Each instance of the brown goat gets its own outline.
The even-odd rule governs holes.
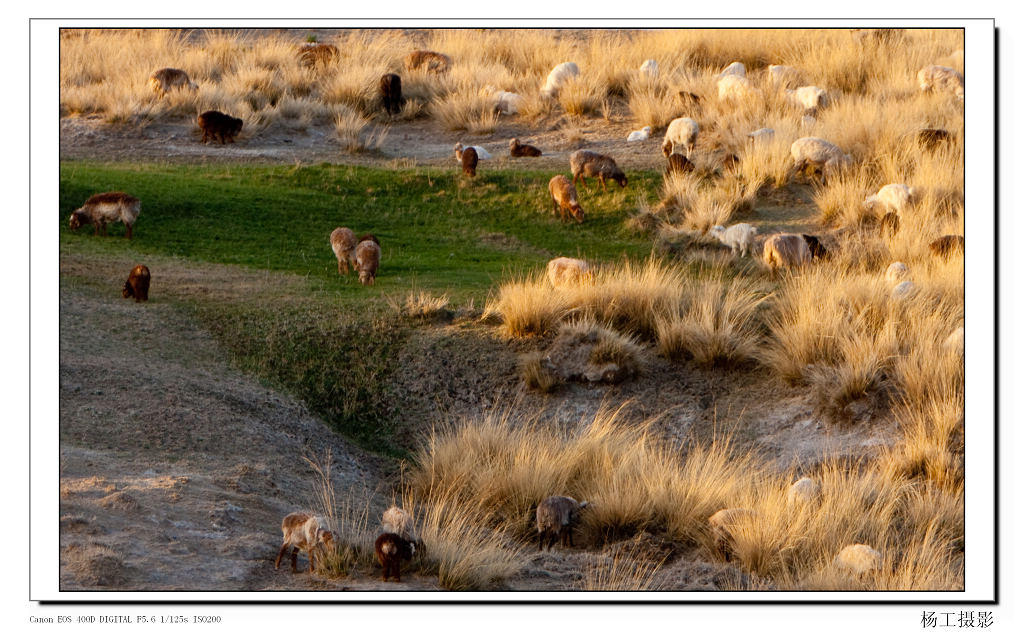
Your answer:
[[[356,267],[356,254],[355,254],[357,243],[354,233],[351,229],[344,227],[338,227],[330,234],[330,243],[333,251],[337,258],[339,274],[348,274],[351,266]]]
[[[401,79],[397,74],[384,74],[379,81],[379,91],[383,108],[390,114],[395,114],[401,111],[403,102]]]
[[[563,175],[555,175],[549,182],[549,190],[553,203],[553,214],[557,214],[564,222],[569,215],[579,223],[583,223],[585,213],[579,204],[577,192],[573,184]]]
[[[72,213],[70,217],[70,229],[75,230],[85,224],[91,223],[94,228],[94,234],[106,234],[106,223],[120,221],[126,226],[126,235],[127,239],[132,239],[132,228],[140,212],[140,200],[123,192],[105,192],[90,196],[83,205]]]
[[[666,175],[687,173],[694,171],[695,166],[685,155],[678,153],[671,153],[668,157],[668,165],[666,171]]]
[[[472,177],[476,177],[476,169],[478,162],[478,155],[476,150],[472,147],[466,147],[461,152],[461,160],[462,170],[465,175]]]
[[[318,66],[327,66],[339,57],[339,51],[337,47],[331,44],[311,42],[300,46],[298,50],[298,57],[301,64],[306,67],[310,68]]]
[[[573,177],[573,184],[576,184],[577,179],[581,179],[586,187],[586,177],[597,177],[602,187],[602,190],[606,190],[605,180],[609,179],[616,182],[623,188],[627,187],[628,180],[624,173],[617,165],[613,158],[588,150],[577,150],[570,155],[570,166]]]
[[[892,237],[898,233],[900,225],[900,216],[895,212],[888,212],[880,220],[880,225],[879,234],[883,237]]]
[[[389,577],[393,576],[396,582],[400,582],[400,564],[402,560],[411,560],[415,552],[417,545],[416,541],[409,541],[397,534],[388,532],[380,535],[376,540],[374,545],[375,555],[382,568],[382,580],[387,581]]]
[[[933,255],[944,259],[948,259],[956,254],[963,255],[965,250],[965,238],[961,235],[947,235],[939,238],[929,244],[929,250]]]
[[[519,138],[513,138],[510,142],[510,156],[517,157],[537,157],[542,155],[541,150],[534,146],[520,144]]]
[[[329,551],[333,551],[335,547],[334,534],[325,528],[322,519],[311,514],[300,512],[293,512],[284,517],[281,527],[283,535],[283,542],[275,561],[275,571],[279,568],[280,561],[289,547],[293,548],[291,556],[292,573],[297,572],[297,556],[300,549],[308,553],[309,565],[308,569],[311,574],[314,570],[315,555],[320,548]]]
[[[356,266],[358,271],[360,283],[364,285],[373,285],[375,282],[375,277],[379,266],[381,255],[381,249],[378,243],[370,240],[366,240],[359,243],[356,248]]]
[[[210,139],[219,139],[222,145],[226,142],[234,142],[234,138],[242,130],[243,120],[214,110],[201,113],[196,120],[203,134],[200,142],[205,143]]]
[[[553,546],[556,539],[560,540],[562,546],[574,547],[573,538],[573,530],[580,518],[581,511],[591,504],[587,501],[578,502],[569,496],[552,496],[547,498],[538,505],[536,512],[536,522],[539,539],[539,549],[543,549],[545,537],[550,536],[549,549]]]
[[[425,66],[427,71],[437,74],[445,73],[450,69],[451,63],[450,57],[444,54],[427,50],[417,50],[410,53],[405,57],[404,62],[405,68],[410,71]]]
[[[147,301],[150,282],[150,270],[144,265],[139,264],[134,267],[130,273],[123,287],[122,294],[124,298],[134,297],[136,302]]]

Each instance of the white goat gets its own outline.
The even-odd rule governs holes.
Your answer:
[[[729,246],[734,256],[738,252],[742,256],[746,257],[753,238],[757,232],[757,228],[747,223],[739,223],[726,228],[720,225],[713,226],[709,232],[712,236],[717,238],[724,245]]]

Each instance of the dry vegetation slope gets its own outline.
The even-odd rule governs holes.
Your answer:
[[[956,589],[963,584],[963,379],[961,354],[944,343],[963,321],[963,260],[935,261],[926,246],[936,236],[963,232],[963,108],[954,98],[916,91],[916,69],[938,61],[962,67],[960,32],[919,30],[892,41],[856,43],[846,31],[767,31],[600,33],[571,38],[555,32],[345,32],[334,35],[346,63],[308,72],[295,63],[294,41],[227,34],[68,34],[61,67],[63,114],[101,114],[110,121],[140,126],[216,106],[242,116],[252,140],[279,127],[305,128],[332,121],[341,139],[379,140],[386,121],[373,103],[372,85],[382,70],[397,70],[405,52],[419,45],[449,53],[455,62],[449,75],[404,74],[409,100],[398,121],[426,118],[435,127],[486,135],[498,125],[480,91],[488,84],[525,95],[517,124],[556,127],[564,138],[601,116],[659,128],[676,115],[689,114],[702,124],[693,174],[665,181],[657,208],[641,203],[634,227],[655,230],[661,243],[686,255],[676,263],[610,264],[588,285],[553,291],[539,278],[510,279],[487,304],[512,339],[546,339],[558,332],[594,332],[604,361],[626,362],[642,343],[668,360],[687,360],[716,370],[740,367],[801,388],[823,414],[842,422],[866,402],[895,417],[899,440],[858,461],[829,460],[806,469],[823,485],[822,500],[809,507],[787,505],[785,489],[796,474],[765,463],[761,454],[716,438],[667,441],[662,427],[621,411],[592,411],[554,425],[530,411],[473,415],[435,433],[403,486],[402,500],[416,512],[431,553],[417,568],[450,588],[497,587],[522,572],[532,507],[548,493],[561,491],[596,501],[583,523],[589,544],[607,544],[599,565],[581,571],[573,587],[673,587],[666,561],[680,553],[723,559],[707,527],[707,517],[721,507],[745,507],[759,512],[753,522],[731,529],[733,563],[757,579],[735,580],[723,586],[814,589]],[[833,257],[795,276],[772,280],[755,264],[707,250],[704,234],[711,225],[757,217],[758,203],[771,188],[789,189],[789,142],[802,135],[824,136],[854,157],[854,167],[812,188],[817,218]],[[769,63],[790,64],[830,93],[830,104],[809,120],[767,81],[762,69]],[[894,182],[911,184],[925,195],[902,214],[902,231],[892,238],[879,237],[876,217],[860,205],[866,195]],[[334,568],[343,573],[367,564],[365,525],[356,509],[328,504],[347,543]],[[150,70],[174,60],[200,83],[200,91],[157,102],[142,85]],[[757,99],[733,101],[716,97],[713,74],[734,59],[748,64]],[[859,577],[833,564],[836,553],[846,543],[868,543],[883,553],[881,568]],[[572,58],[583,72],[552,105],[536,93],[548,68]],[[908,263],[917,290],[907,298],[895,298],[882,273],[894,259]],[[934,152],[919,147],[914,133],[925,126],[948,129],[955,142]],[[134,52],[98,65],[87,52],[108,42]],[[647,58],[657,59],[663,71],[657,80],[641,79],[634,70]],[[745,133],[768,125],[777,131],[773,141],[749,143]],[[703,96],[700,109],[678,104],[679,90]],[[641,545],[668,544],[652,551],[614,545],[630,539]],[[735,167],[722,167],[720,159],[731,152],[740,156]]]

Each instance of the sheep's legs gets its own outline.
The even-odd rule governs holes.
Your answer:
[[[128,240],[132,239],[132,225],[130,224],[126,224],[127,232],[126,236]]]
[[[276,571],[279,567],[280,562],[286,551],[288,544],[284,543],[281,547],[275,561],[275,569]]]
[[[297,556],[299,551],[298,547],[294,547],[291,556],[292,573],[297,573]]]

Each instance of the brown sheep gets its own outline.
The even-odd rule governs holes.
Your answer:
[[[387,532],[380,535],[375,541],[374,548],[376,557],[382,568],[382,580],[387,581],[389,576],[393,576],[396,582],[400,582],[400,564],[402,560],[411,560],[416,550],[417,545],[416,541],[407,540],[394,533]]]
[[[379,91],[383,107],[388,114],[396,114],[401,111],[403,102],[401,80],[400,76],[396,74],[384,74],[379,81]]]
[[[70,217],[70,229],[77,230],[81,225],[89,223],[93,224],[95,234],[106,234],[106,226],[107,222],[121,221],[125,224],[127,240],[132,238],[132,228],[140,212],[140,200],[123,192],[105,192],[94,195],[87,199],[83,206],[74,211]]]
[[[944,259],[948,259],[957,254],[963,255],[965,250],[965,241],[963,235],[947,235],[939,238],[929,244],[929,249],[933,255]]]
[[[337,47],[331,44],[312,42],[301,44],[298,50],[298,57],[301,64],[306,67],[311,68],[318,66],[326,66],[339,58],[339,51]]]
[[[309,565],[308,569],[311,574],[314,570],[314,555],[320,551],[325,551],[333,552],[335,548],[334,534],[327,529],[322,519],[311,514],[300,512],[293,512],[284,517],[281,527],[283,535],[283,541],[275,562],[275,571],[279,568],[280,561],[289,547],[294,548],[291,555],[292,573],[297,572],[297,555],[300,549],[308,553]]]
[[[364,241],[371,241],[379,246],[381,245],[380,241],[375,235],[371,234],[365,234],[360,236],[358,240],[360,243]]]
[[[668,164],[665,175],[688,173],[695,170],[695,166],[685,155],[678,153],[671,153],[668,157]]]
[[[815,260],[827,259],[828,255],[827,250],[826,250],[818,237],[805,234],[801,235],[807,245],[812,258]]]
[[[539,549],[543,551],[543,544],[546,536],[550,534],[549,550],[553,546],[556,538],[560,540],[563,547],[574,547],[572,535],[574,526],[578,523],[581,511],[591,504],[586,501],[578,502],[573,498],[565,496],[552,496],[547,498],[538,505],[536,512],[536,520],[539,539]]]
[[[613,158],[588,150],[577,150],[570,155],[570,166],[573,177],[573,184],[576,184],[577,179],[581,179],[586,187],[586,177],[597,177],[602,187],[602,190],[606,190],[605,180],[609,179],[615,181],[624,189],[627,185],[628,180],[624,173],[617,165]]]
[[[410,53],[405,57],[404,62],[405,68],[410,71],[425,66],[427,71],[437,74],[445,73],[451,68],[451,58],[444,54],[432,51],[424,50],[417,50]]]
[[[243,120],[214,110],[204,112],[198,116],[197,121],[199,127],[203,133],[201,143],[205,143],[210,139],[219,139],[222,145],[226,142],[234,142],[234,138],[242,130]]]
[[[563,175],[555,175],[549,182],[549,190],[553,203],[553,214],[559,215],[563,222],[568,217],[566,211],[579,223],[583,223],[585,213],[579,204],[577,192],[573,184]]]
[[[472,147],[467,147],[461,151],[461,164],[463,173],[470,177],[476,177],[476,169],[478,162],[478,155],[476,150]]]
[[[186,89],[192,91],[198,90],[198,85],[191,81],[187,73],[181,69],[171,68],[163,68],[154,72],[149,78],[148,82],[150,86],[159,96],[163,97],[170,91],[174,89]]]
[[[375,282],[375,277],[379,266],[381,255],[381,250],[380,245],[373,241],[367,240],[359,243],[356,248],[356,266],[358,271],[360,283],[364,285],[373,285]]]
[[[542,155],[541,150],[534,146],[521,144],[518,138],[511,139],[509,144],[510,148],[510,156],[517,157],[538,157]]]
[[[348,274],[350,266],[356,267],[356,254],[355,254],[357,243],[354,233],[351,229],[344,227],[338,227],[331,232],[330,239],[330,243],[333,251],[337,258],[339,274]]]
[[[813,259],[807,242],[801,235],[791,234],[775,234],[766,239],[763,250],[763,259],[774,275],[780,267],[798,267],[808,263]]]
[[[123,287],[122,294],[124,298],[134,297],[136,302],[148,301],[148,292],[150,284],[150,270],[144,265],[139,264],[134,267],[130,273]]]
[[[892,237],[898,233],[900,225],[900,216],[895,212],[888,212],[880,219],[880,228],[879,233],[881,237]]]

